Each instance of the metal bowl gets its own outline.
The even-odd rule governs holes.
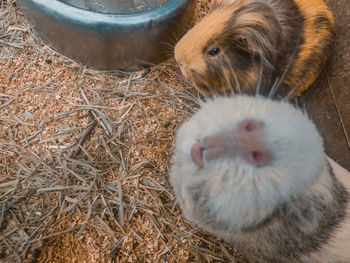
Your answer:
[[[20,5],[26,17],[30,20],[39,36],[52,47],[59,52],[84,64],[101,70],[115,70],[134,71],[153,64],[158,63],[171,56],[172,52],[171,46],[184,34],[185,30],[191,22],[194,0],[61,0],[19,0]]]

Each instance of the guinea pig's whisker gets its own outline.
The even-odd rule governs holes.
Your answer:
[[[301,78],[303,79],[299,80],[297,84],[295,85],[294,86],[287,94],[283,99],[284,100],[289,100],[292,96],[299,88],[302,84],[304,82],[305,78]]]
[[[279,81],[279,77],[276,77],[276,78],[269,92],[268,97],[268,98],[272,98],[275,94],[276,93],[280,83]]]
[[[192,25],[193,24],[189,23],[185,25],[181,23],[177,22],[175,22],[175,25],[183,30],[185,31],[183,32],[187,32],[192,26]]]
[[[171,36],[173,36],[169,39],[174,46],[174,48],[177,43],[178,43],[182,36],[182,34],[180,35],[175,35],[175,32],[172,32]],[[184,32],[184,34],[190,29],[188,28],[183,28]],[[180,23],[178,26],[181,27]]]
[[[171,44],[163,42],[159,44],[166,46],[165,47],[164,54],[170,58],[174,57],[174,48]]]
[[[221,87],[223,90],[223,95],[227,96],[228,94],[227,95],[228,90],[226,89],[226,85],[233,94],[235,93],[234,91],[234,87],[233,87],[229,77],[225,70],[222,70],[222,72],[223,78],[219,77]],[[225,69],[225,65],[228,65],[232,70],[232,67],[227,55],[223,52],[224,61],[219,61],[220,65],[220,67],[218,68]],[[214,92],[218,92],[220,91],[220,87],[217,88],[219,89],[214,90]],[[220,46],[219,43],[215,42],[216,47],[217,46]]]
[[[202,101],[203,100],[199,97],[194,95],[191,91],[187,89],[183,89],[183,93],[184,92],[187,99],[199,106]],[[182,79],[184,83],[188,85],[192,88],[199,92],[200,95],[205,96],[205,94],[200,91],[202,90],[197,89],[193,84],[193,83],[189,81],[182,76],[182,74],[176,74],[181,76],[181,81]]]
[[[261,59],[260,58],[259,75],[258,82],[256,88],[255,95],[256,97],[259,93],[260,95],[260,92],[262,84],[263,67],[263,63]]]
[[[172,32],[167,41],[168,42],[164,41],[160,43],[168,48],[169,48],[170,53],[168,53],[172,56],[174,56],[174,50],[176,45],[181,37],[182,36],[176,36],[174,32]]]
[[[174,44],[166,42],[161,42],[161,44],[169,48],[170,48],[171,51],[172,49],[172,52],[175,46]]]
[[[189,83],[191,87],[193,87],[192,83],[189,82],[184,76],[181,72],[180,66],[176,63],[172,64],[175,65],[176,69],[176,71],[172,71],[171,73],[177,75],[175,76],[179,77],[179,79],[187,83],[188,85]]]
[[[177,73],[176,75],[180,77],[181,80],[192,88],[193,88],[199,92],[202,96],[206,96],[205,95],[202,91],[201,89],[200,89],[193,83],[187,79],[181,74]]]
[[[275,144],[283,144],[288,143],[288,140],[289,142],[291,138],[289,137],[285,137],[287,138],[280,138],[272,140],[272,143]]]
[[[239,94],[241,94],[241,89],[239,81],[234,69],[233,68],[231,63],[226,54],[224,54],[224,57],[226,62],[229,67],[234,79],[236,86],[237,89]],[[230,86],[232,89],[233,94],[235,94],[236,91],[235,91],[233,86],[230,80]]]
[[[151,67],[153,67],[157,65],[157,64],[147,61],[139,59],[135,60],[139,63],[141,63],[146,66]]]
[[[209,91],[211,94],[215,94],[216,92],[215,90],[210,83],[206,80],[205,79],[201,74],[197,73],[196,72],[196,77],[200,80]],[[207,95],[203,93],[205,92],[202,92],[200,87],[195,83],[196,87],[196,89],[200,91],[205,97]]]
[[[293,62],[295,58],[297,53],[297,48],[298,50],[300,40],[298,40],[293,50],[293,52],[290,58],[289,59],[288,63],[282,75],[279,79],[278,83],[275,85],[277,85],[272,94],[270,91],[271,97],[271,98],[275,95],[278,89],[281,85],[283,81],[284,81],[287,74],[287,73],[292,66],[292,62]]]
[[[239,94],[242,94],[240,84],[238,80],[238,78],[234,70],[232,68],[232,73],[236,84],[237,88]]]
[[[233,88],[230,81],[228,77],[228,75],[225,70],[222,71],[224,78],[219,78],[221,83],[221,87],[223,88],[224,95],[228,97],[227,90],[225,87],[227,84],[231,91],[232,89],[233,91]]]
[[[189,92],[185,94],[184,95],[180,93],[176,93],[174,88],[172,87],[174,86],[168,85],[169,84],[163,82],[159,77],[157,81],[160,85],[167,93],[170,96],[177,99],[182,98],[186,100],[184,101],[179,102],[187,109],[184,111],[192,113],[193,115],[198,109],[198,107],[197,107],[199,104],[198,99],[195,97]],[[195,107],[192,107],[194,106],[190,103],[185,102],[188,101],[195,103],[195,106]]]
[[[204,93],[201,89],[196,86],[195,85],[195,89],[204,97],[208,96],[207,95],[207,94]]]
[[[194,103],[198,106],[204,101],[199,97],[196,96],[191,92],[187,90],[184,91],[187,99]]]
[[[223,73],[226,80],[228,86],[232,94],[235,94],[234,86],[233,85],[229,77],[229,76],[225,70],[224,69]],[[232,69],[231,65],[229,65],[230,67],[230,71],[233,72],[233,67]],[[225,94],[227,97],[226,91],[225,89]],[[223,66],[222,68],[224,68]]]
[[[227,84],[229,88],[229,89],[233,94],[234,92],[234,90],[230,81],[228,77],[228,75],[225,70],[223,73]],[[227,96],[228,96],[226,89],[224,89],[224,95]],[[222,86],[225,87],[225,85]]]

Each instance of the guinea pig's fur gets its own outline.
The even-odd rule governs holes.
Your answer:
[[[274,262],[343,263],[350,262],[350,205],[349,201],[350,181],[350,174],[332,161],[328,160],[324,152],[322,139],[313,123],[301,112],[288,103],[264,98],[238,95],[233,97],[215,97],[202,105],[200,110],[188,121],[181,126],[177,134],[170,176],[170,181],[185,217],[206,230],[222,238],[244,254],[250,262]],[[204,162],[204,167],[198,167],[191,158],[191,146],[223,131],[235,130],[240,121],[255,119],[265,124],[261,139],[272,154],[272,162],[262,167],[256,167],[247,162],[238,155],[229,155],[213,160]]]
[[[175,47],[175,58],[184,76],[206,95],[218,94],[227,94],[232,91],[255,92],[258,84],[262,94],[266,92],[277,78],[284,78],[278,94],[286,94],[299,95],[305,90],[309,88],[319,75],[326,62],[333,38],[334,22],[333,16],[323,0],[215,0],[210,12],[197,24],[182,37]],[[283,71],[287,68],[287,72]]]

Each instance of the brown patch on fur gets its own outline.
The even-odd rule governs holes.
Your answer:
[[[304,42],[301,46],[299,55],[293,66],[293,70],[285,81],[286,85],[291,89],[297,87],[295,94],[297,96],[310,87],[318,77],[326,63],[328,56],[327,52],[330,48],[332,44],[334,31],[334,23],[335,23],[333,15],[325,4],[323,0],[294,0],[298,6],[304,18],[304,31],[303,36]]]

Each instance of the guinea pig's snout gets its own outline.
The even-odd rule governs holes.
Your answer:
[[[176,56],[175,59],[177,63],[177,64],[179,67],[181,72],[186,79],[188,75],[187,72],[186,68],[184,67],[180,60],[176,59]]]
[[[198,167],[202,168],[204,164],[203,159],[203,149],[200,142],[198,141],[192,146],[191,151],[191,157],[193,161]]]
[[[181,72],[186,79],[188,76],[187,71],[182,64],[179,64],[179,65]]]
[[[238,124],[238,132],[244,134],[251,134],[255,132],[258,132],[259,130],[263,130],[264,126],[264,123],[261,121],[256,120],[252,119],[247,120],[243,121]]]
[[[238,155],[246,161],[256,167],[261,167],[269,164],[272,159],[271,153],[262,141],[264,126],[264,122],[252,119],[240,121],[236,129],[219,133],[215,135],[206,137],[201,141],[196,142],[191,148],[191,157],[193,162],[201,169],[208,162],[224,157],[229,158]]]
[[[264,128],[265,124],[261,121],[256,120],[252,119],[242,121],[238,124],[236,141],[237,139],[237,150],[240,155],[249,163],[257,167],[261,167],[269,164],[272,160],[272,156],[270,152],[262,140]]]

